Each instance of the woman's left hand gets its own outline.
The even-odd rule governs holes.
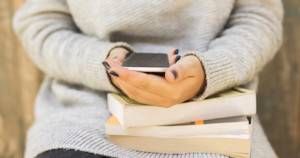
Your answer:
[[[191,56],[186,56],[181,59],[176,63],[170,66],[166,72],[164,77],[129,70],[120,66],[119,62],[107,59],[107,61],[111,67],[108,71],[112,78],[112,82],[126,94],[130,98],[144,104],[154,105],[158,106],[167,107],[180,103],[190,99],[196,95],[204,86],[205,80],[205,76],[204,71],[202,65],[200,61],[196,56],[190,55]]]

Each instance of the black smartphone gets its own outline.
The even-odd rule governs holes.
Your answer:
[[[133,53],[128,56],[123,63],[122,66],[127,68],[127,69],[141,72],[152,73],[162,73],[166,71],[166,70],[169,66],[168,55],[163,53],[140,53],[136,52],[138,53]]]

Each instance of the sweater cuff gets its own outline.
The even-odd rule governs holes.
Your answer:
[[[128,55],[127,56],[132,53],[134,52],[132,47],[128,44],[124,42],[116,42],[118,43],[113,43],[110,47],[106,56],[106,58],[110,55],[111,51],[116,48],[123,48],[127,50],[128,51]]]
[[[212,50],[214,51],[209,51],[201,53],[202,52],[191,52],[186,54],[185,56],[190,55],[194,55],[198,57],[202,64],[205,72],[205,76],[206,84],[204,88],[198,95],[193,98],[193,100],[202,100],[212,95],[229,88],[233,87],[236,83],[234,62],[233,61],[227,54],[229,54],[221,50]]]
[[[126,43],[122,42],[117,42],[115,43],[108,43],[104,48],[99,46],[99,47],[90,48],[89,53],[87,53],[86,58],[84,61],[86,62],[86,70],[84,76],[82,76],[86,79],[84,80],[90,87],[103,91],[115,92],[119,92],[117,88],[112,84],[110,79],[107,73],[105,68],[102,63],[106,58],[109,54],[112,49],[119,47],[125,48],[126,49],[130,51],[128,52],[133,52],[133,50],[131,46]]]

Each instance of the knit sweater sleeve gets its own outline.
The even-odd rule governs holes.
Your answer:
[[[33,62],[45,73],[50,77],[76,84],[82,84],[93,89],[104,91],[117,91],[110,82],[102,63],[105,59],[110,51],[115,47],[125,47],[130,49],[130,47],[127,43],[119,42],[114,43],[97,39],[97,38],[81,34],[74,22],[70,13],[66,0],[28,0],[17,12],[14,18],[14,29],[17,35],[20,39]]]
[[[233,11],[226,27],[217,38],[210,42],[207,52],[198,52],[196,51],[194,55],[198,56],[204,66],[206,77],[206,86],[201,95],[194,99],[202,99],[223,90],[236,86],[244,84],[250,81],[254,78],[267,62],[271,60],[282,43],[282,29],[283,11],[282,2],[279,0],[237,0]]]

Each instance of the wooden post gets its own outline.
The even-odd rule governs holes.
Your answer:
[[[279,156],[283,158],[286,157],[300,158],[300,83],[300,8],[300,0],[283,0],[285,7],[284,38],[283,46],[275,58],[264,70],[260,77],[260,86],[258,96],[258,112],[261,119],[262,123],[271,142]]]
[[[29,127],[33,120],[33,109],[34,101],[42,79],[42,77],[41,73],[29,59],[28,57],[22,48],[18,40],[17,39],[17,44],[18,46],[16,52],[18,56],[18,61],[21,66],[19,68],[20,83],[21,103],[23,111],[23,120],[25,124],[25,128]],[[13,0],[14,4],[13,4],[15,12],[19,7],[20,7],[24,0]]]
[[[12,18],[15,10],[22,4],[22,0],[1,0],[0,3],[0,72],[0,143],[0,158],[16,158],[23,157],[24,145],[26,132],[33,119],[33,108],[34,99],[38,89],[41,79],[41,74],[28,59],[14,34],[12,27]]]

